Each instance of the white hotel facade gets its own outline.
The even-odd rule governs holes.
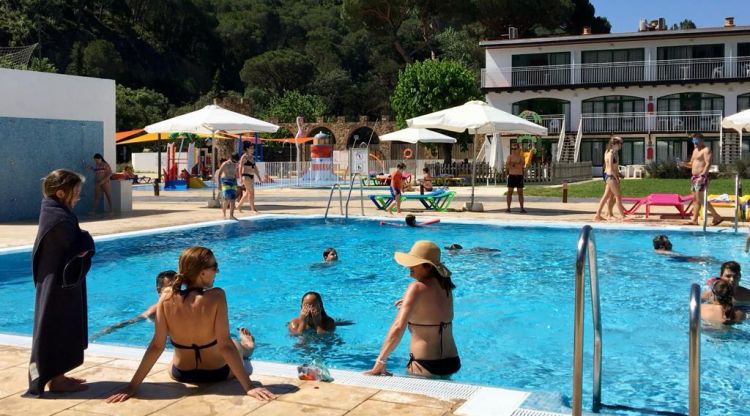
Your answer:
[[[497,108],[517,114],[526,109],[541,114],[550,134],[542,141],[546,161],[592,161],[594,175],[600,174],[604,148],[612,134],[624,137],[620,163],[624,165],[642,165],[651,161],[687,160],[693,149],[688,135],[700,131],[714,152],[714,164],[732,162],[750,151],[747,138],[741,144],[737,132],[720,129],[722,117],[750,108],[750,26],[736,26],[728,19],[724,27],[683,30],[659,30],[625,33],[482,41],[480,45],[485,49],[486,65],[482,72],[481,86],[488,102]]]

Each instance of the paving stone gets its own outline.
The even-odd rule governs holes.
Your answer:
[[[378,390],[327,383],[311,381],[309,382],[303,382],[300,386],[300,390],[292,394],[281,396],[278,400],[347,410],[352,409],[378,392]]]

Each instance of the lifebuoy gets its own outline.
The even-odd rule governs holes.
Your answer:
[[[411,159],[413,155],[413,153],[411,149],[409,148],[405,148],[403,152],[403,157],[406,159]]]

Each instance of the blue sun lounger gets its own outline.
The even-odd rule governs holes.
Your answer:
[[[432,192],[424,194],[418,194],[410,193],[401,195],[401,201],[417,200],[428,210],[432,210],[441,212],[449,209],[451,203],[455,196],[455,192],[443,189],[439,189]],[[395,198],[389,194],[382,194],[380,195],[368,195],[368,197],[378,209],[384,210]]]

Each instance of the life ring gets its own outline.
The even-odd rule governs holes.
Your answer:
[[[405,148],[403,152],[403,157],[406,159],[411,159],[413,155],[413,151],[409,148]]]

